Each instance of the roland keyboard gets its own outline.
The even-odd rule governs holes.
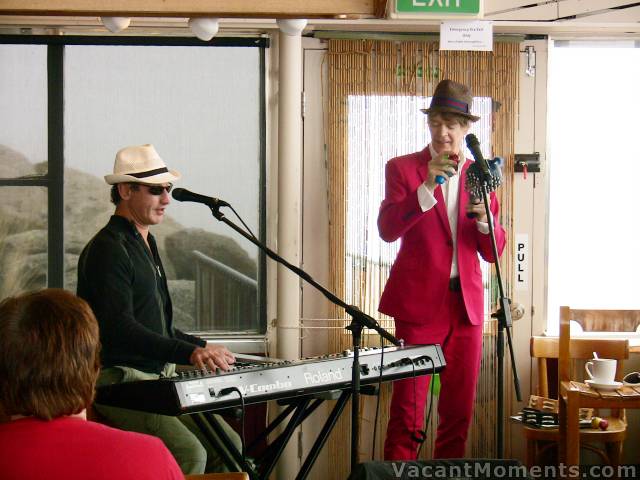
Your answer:
[[[293,361],[272,360],[264,362],[242,362],[242,356],[238,356],[238,361],[231,371],[214,373],[195,370],[183,372],[177,377],[123,383],[98,387],[95,403],[168,415],[177,415],[233,407],[241,405],[240,393],[246,404],[258,403],[270,400],[294,397],[333,390],[343,390],[351,387],[352,375],[353,351],[347,350],[341,353]],[[385,347],[383,354],[381,348],[362,348],[359,356],[361,385],[373,384],[379,381],[389,381],[414,376],[437,373],[447,366],[440,345],[410,345],[402,347]]]

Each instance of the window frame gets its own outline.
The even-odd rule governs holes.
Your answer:
[[[47,188],[48,230],[47,261],[47,287],[52,288],[64,288],[64,282],[64,127],[64,50],[66,45],[107,46],[174,46],[259,48],[259,148],[259,208],[260,212],[258,234],[260,241],[264,244],[266,236],[266,50],[271,45],[267,37],[217,37],[207,42],[188,37],[102,36],[78,36],[18,35],[0,35],[0,45],[47,45],[47,171],[46,175],[12,178],[0,178],[0,187],[12,186],[43,187]],[[264,252],[258,251],[258,330],[260,336],[264,336],[267,330],[266,313],[267,288],[266,259]],[[217,336],[225,334],[216,332],[199,332],[206,336]]]

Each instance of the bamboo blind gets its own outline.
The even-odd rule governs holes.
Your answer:
[[[329,94],[326,124],[330,177],[329,187],[330,209],[330,288],[341,298],[346,298],[347,286],[353,290],[354,298],[348,299],[373,316],[378,317],[370,298],[379,296],[388,276],[389,268],[372,269],[366,261],[346,273],[347,192],[348,180],[348,99],[350,95],[431,96],[436,84],[442,79],[449,78],[468,85],[475,96],[491,97],[493,101],[492,147],[494,154],[499,154],[506,160],[503,170],[504,182],[498,193],[501,206],[501,224],[511,232],[513,206],[514,136],[517,114],[519,45],[515,43],[495,43],[493,52],[438,51],[437,43],[429,41],[407,41],[361,40],[330,40],[328,52],[328,76]],[[468,457],[493,457],[495,414],[495,322],[489,319],[485,325],[484,350],[474,420],[468,443]],[[329,441],[330,478],[347,478],[349,467],[350,415],[342,415]],[[375,414],[375,401],[371,398],[362,398],[360,460],[371,459],[371,439]],[[382,460],[382,450],[388,417],[391,386],[386,384],[382,390],[374,458]],[[347,332],[339,328],[331,330],[329,351],[340,351],[349,347],[351,340]],[[428,439],[421,452],[421,458],[430,458],[437,419],[437,403],[433,406],[432,421],[428,428]],[[508,295],[511,289],[508,279],[512,278],[512,251],[508,247],[500,261]],[[341,310],[335,308],[329,316],[336,319],[344,318]],[[393,323],[389,319],[382,319],[383,326],[393,331]],[[363,335],[364,344],[370,339],[377,341],[377,337]],[[335,320],[335,326],[348,324],[346,320]],[[492,286],[492,302],[497,297],[496,288]],[[355,287],[346,285],[347,275]],[[376,236],[378,231],[366,233]]]

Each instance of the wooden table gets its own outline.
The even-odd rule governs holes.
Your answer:
[[[579,423],[579,409],[584,407],[591,408],[611,408],[640,409],[640,386],[624,386],[619,389],[611,391],[597,390],[591,388],[585,384],[573,381],[563,381],[560,385],[560,437],[564,439],[564,463],[568,466],[579,465],[580,440]]]
[[[572,380],[570,364],[571,360],[570,347],[571,339],[583,338],[588,339],[604,338],[609,340],[620,339],[625,341],[627,350],[624,358],[628,358],[632,342],[636,353],[638,353],[638,342],[640,336],[639,332],[581,332],[571,335],[570,322],[576,316],[568,306],[560,306],[558,369],[559,391],[560,461],[570,468],[569,475],[579,475],[579,471],[574,467],[579,465],[580,440],[579,421],[579,408],[602,408],[619,409],[640,408],[640,387],[623,387],[617,390],[611,391],[594,390],[583,384]],[[619,379],[624,372],[616,371]]]

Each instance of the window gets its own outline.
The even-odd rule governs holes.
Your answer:
[[[64,277],[58,285],[50,280],[47,284],[75,291],[77,261],[84,245],[108,220],[114,209],[103,176],[111,172],[116,151],[127,145],[152,143],[169,166],[183,174],[178,186],[228,201],[258,237],[264,238],[265,223],[264,198],[265,147],[264,142],[264,40],[247,39],[224,39],[224,47],[203,46],[194,40],[172,39],[162,40],[116,39],[130,44],[104,44],[104,39],[75,40],[64,46],[56,67],[64,79],[58,88],[47,77],[47,45],[1,45],[0,54],[18,64],[32,49],[41,53],[36,64],[13,71],[12,89],[0,98],[12,106],[11,128],[3,129],[1,144],[16,151],[26,166],[22,170],[44,174],[43,186],[58,184],[39,163],[47,149],[47,89],[63,93],[64,105],[51,121],[63,127],[60,157],[64,159],[64,206],[64,228],[60,228],[59,259],[64,258]],[[172,295],[176,327],[205,334],[266,332],[264,256],[252,244],[214,218],[205,205],[171,202],[165,222],[151,230],[157,238]],[[30,125],[40,126],[45,134],[31,140],[25,133]],[[42,80],[40,96],[24,90],[38,78]],[[26,191],[24,204],[36,210],[35,195]],[[45,212],[44,229],[46,235],[47,194],[46,187],[39,213]],[[7,188],[0,188],[2,196],[12,195]],[[39,267],[46,276],[47,259]],[[3,271],[9,261],[0,256]],[[28,223],[17,228],[28,229]]]
[[[47,134],[47,48],[39,45],[0,45],[0,113],[0,204],[0,298],[31,289],[44,288],[47,284],[48,240],[47,188],[43,187],[46,183],[48,169]]]
[[[549,91],[549,172],[550,184],[548,282],[547,299],[547,328],[552,332],[558,332],[559,305],[567,305],[573,308],[614,309],[640,309],[640,280],[637,271],[640,266],[640,228],[636,220],[638,197],[636,188],[640,170],[636,149],[638,106],[640,102],[640,48],[633,48],[634,42],[622,43],[568,42],[556,42],[551,53]]]

